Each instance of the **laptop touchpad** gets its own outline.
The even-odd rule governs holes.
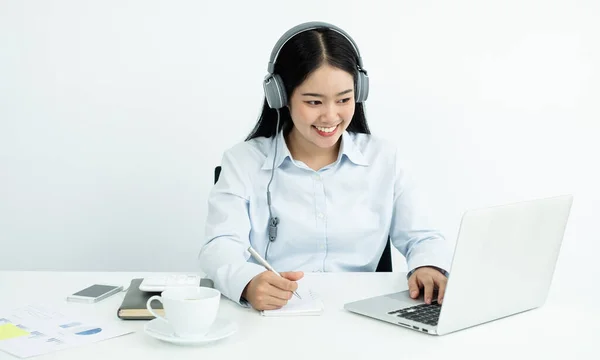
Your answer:
[[[408,291],[403,291],[401,292],[385,295],[385,297],[401,302],[403,306],[412,306],[417,305],[423,302],[422,299],[411,299]]]
[[[402,302],[412,306],[412,305],[416,305],[424,303],[424,298],[423,289],[421,289],[420,292],[419,297],[416,299],[412,299],[409,294],[409,290],[396,293],[386,295],[386,297],[396,300],[402,301]],[[433,294],[433,299],[437,299],[438,292],[436,288]]]

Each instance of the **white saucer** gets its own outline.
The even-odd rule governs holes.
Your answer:
[[[233,322],[227,319],[217,318],[209,331],[206,335],[197,337],[179,337],[175,335],[169,323],[159,318],[155,318],[147,323],[144,328],[145,333],[154,338],[171,343],[182,345],[197,345],[210,343],[227,337],[233,334],[237,331],[237,325]]]

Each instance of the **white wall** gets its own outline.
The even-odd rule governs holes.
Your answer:
[[[206,213],[206,202],[214,166],[219,164],[222,151],[243,139],[255,122],[262,99],[261,83],[272,46],[284,31],[302,21],[317,20],[332,22],[347,30],[359,44],[371,81],[368,117],[373,133],[395,140],[408,154],[413,173],[432,200],[431,214],[450,240],[456,237],[461,213],[468,208],[567,193],[576,194],[560,265],[599,274],[591,265],[600,249],[596,225],[600,211],[599,138],[600,60],[600,8],[597,1],[415,1],[411,2],[319,1],[286,2],[278,1],[11,1],[0,1],[0,269],[192,271],[197,268],[196,259]],[[397,270],[404,269],[404,260],[396,253]]]

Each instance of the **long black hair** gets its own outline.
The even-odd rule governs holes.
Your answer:
[[[300,33],[288,41],[282,48],[275,63],[274,72],[280,75],[284,84],[288,100],[293,92],[311,73],[325,63],[350,73],[354,79],[354,85],[356,90],[358,58],[352,46],[345,37],[335,31],[325,28],[319,28]],[[260,116],[254,128],[247,137],[246,141],[259,137],[272,137],[282,130],[287,134],[294,126],[287,105],[280,109],[280,127],[276,130],[277,118],[277,113],[275,109],[271,109],[265,98]],[[347,129],[348,132],[363,133],[370,134],[367,122],[363,103],[357,103],[353,117]]]

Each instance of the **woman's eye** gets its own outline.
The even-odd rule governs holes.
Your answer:
[[[313,100],[315,101],[304,101],[308,104],[314,106],[322,104],[322,102],[318,100]],[[339,103],[345,103],[349,102],[351,98],[349,97],[350,98],[346,98],[339,100]]]

